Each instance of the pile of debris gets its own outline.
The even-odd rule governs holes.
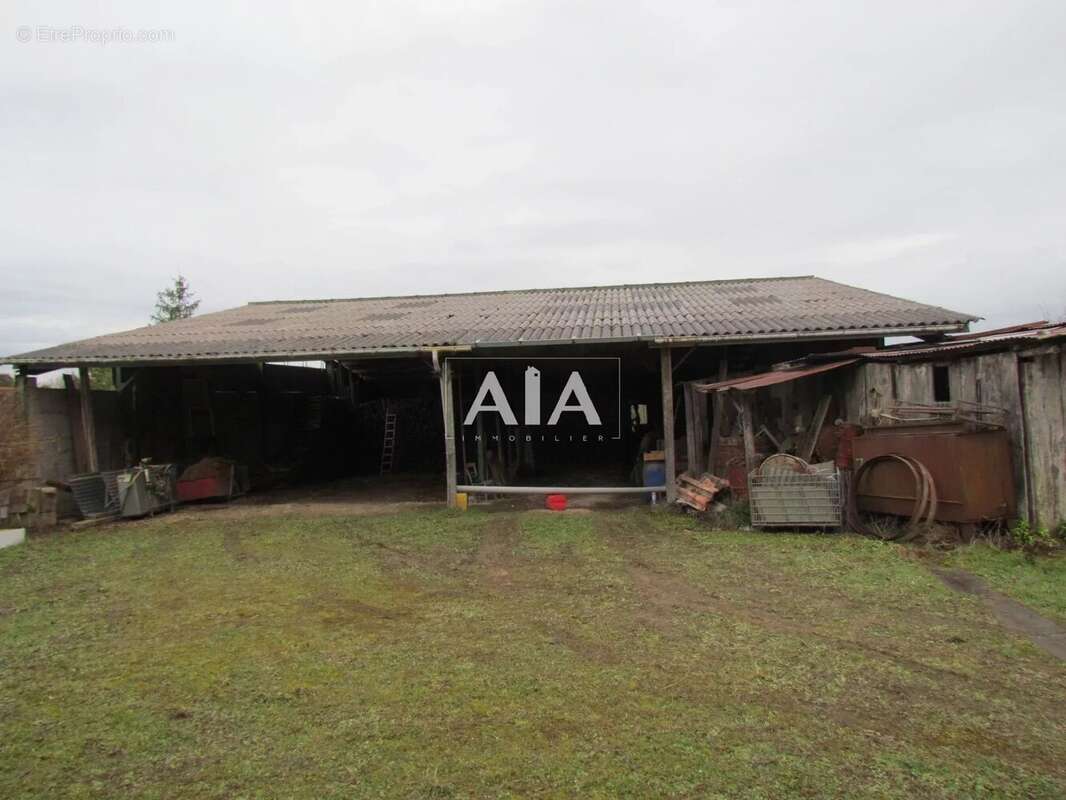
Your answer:
[[[238,464],[233,460],[216,457],[206,457],[183,470],[177,482],[176,489],[177,499],[184,503],[208,499],[219,499],[228,500],[247,493],[249,481],[247,467]]]
[[[206,457],[179,472],[178,464],[155,464],[144,458],[138,465],[127,469],[102,471],[71,476],[67,482],[55,482],[56,487],[70,493],[82,518],[75,528],[112,521],[121,517],[137,518],[172,510],[180,504],[206,500],[231,500],[248,492],[248,469],[229,459]]]
[[[677,477],[677,502],[685,506],[700,512],[706,511],[715,500],[716,495],[730,488],[729,481],[706,472],[697,478],[686,472]]]
[[[842,522],[842,479],[834,463],[811,464],[793,455],[778,454],[768,458],[746,478],[746,495],[750,501],[752,524],[756,527],[839,527]],[[685,471],[677,479],[677,504],[698,512],[719,511],[725,508],[719,501],[726,491],[735,494],[729,480],[707,473],[696,477]]]

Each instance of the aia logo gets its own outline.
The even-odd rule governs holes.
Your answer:
[[[448,359],[458,377],[459,412],[463,428],[477,425],[479,434],[485,433],[487,424],[494,427],[489,436],[499,436],[507,428],[506,438],[515,437],[522,441],[614,441],[621,438],[622,378],[621,358],[615,357],[591,356],[569,357],[526,356],[522,357],[457,357]]]
[[[564,412],[582,413],[589,426],[601,426],[601,419],[580,373],[575,369],[569,375],[547,421],[547,426],[555,426]],[[486,373],[464,420],[464,425],[473,425],[479,413],[490,411],[499,413],[504,424],[514,426],[519,424],[506,394],[495,372],[491,370]],[[523,425],[541,426],[541,371],[534,366],[527,366],[524,375]]]

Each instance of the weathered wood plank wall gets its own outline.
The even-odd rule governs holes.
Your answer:
[[[893,395],[895,399],[921,403],[931,403],[935,401],[933,390],[933,364],[929,363],[898,363],[892,365]]]
[[[1066,431],[1063,390],[1063,354],[1061,350],[1020,359],[1022,396],[1025,413],[1026,463],[1029,480],[1029,500],[1034,513],[1033,523],[1053,527],[1066,519]]]
[[[949,363],[949,382],[952,398],[983,403],[1003,408],[1007,411],[1007,427],[1010,434],[1012,455],[1012,467],[1015,490],[1016,506],[1019,515],[1029,518],[1028,487],[1028,471],[1026,467],[1026,442],[1019,385],[1017,355],[1013,352],[998,352],[957,360]]]
[[[989,404],[1006,410],[1012,449],[1012,467],[1018,513],[1033,524],[1053,527],[1066,519],[1066,354],[1060,345],[1037,350],[987,353],[940,362],[947,365],[951,399]],[[935,361],[916,364],[866,363],[842,375],[841,393],[847,419],[860,422],[890,399],[927,403],[933,402],[933,368]]]

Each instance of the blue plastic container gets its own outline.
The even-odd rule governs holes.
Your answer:
[[[666,477],[665,462],[661,461],[645,461],[643,469],[643,486],[658,486],[665,485]],[[656,501],[655,493],[649,493],[649,502],[654,504]]]
[[[644,462],[643,475],[643,486],[651,486],[664,485],[666,480],[665,462],[659,461],[649,461]]]

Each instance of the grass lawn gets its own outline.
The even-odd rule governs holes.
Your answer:
[[[0,797],[403,797],[813,797],[1060,798],[1066,795],[1066,665],[1001,628],[979,599],[947,589],[910,550],[858,537],[707,532],[680,515],[639,510],[565,514],[435,510],[346,518],[231,516],[220,512],[172,515],[138,523],[38,538],[0,554]],[[981,554],[989,580],[1008,593],[1017,574],[1026,594],[1060,610],[1066,582],[1061,566],[1030,577],[1031,565]]]

